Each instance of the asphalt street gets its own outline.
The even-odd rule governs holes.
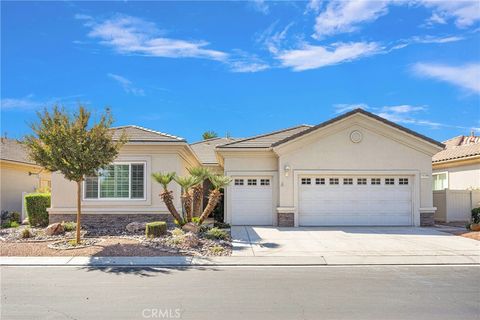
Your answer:
[[[299,267],[203,267],[177,268],[125,267],[13,267],[1,267],[1,319],[204,319],[408,319],[480,319],[480,266],[399,266]]]

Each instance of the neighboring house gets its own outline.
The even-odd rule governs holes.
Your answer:
[[[475,136],[473,132],[470,136],[458,136],[444,142],[446,148],[432,157],[433,175],[434,204],[438,209],[435,215],[436,220],[445,222],[458,221],[469,221],[471,208],[480,206],[480,136]]]
[[[1,138],[0,160],[1,174],[1,210],[22,212],[23,197],[22,194],[33,192],[40,188],[44,189],[50,187],[50,173],[30,160],[24,145],[16,140],[4,138]]]
[[[361,109],[357,109],[316,126],[303,125],[245,139],[212,139],[189,145],[181,138],[134,126],[117,128],[118,133],[125,128],[130,140],[122,149],[117,160],[101,178],[87,178],[82,203],[84,221],[124,224],[134,220],[167,219],[168,213],[159,196],[162,188],[150,178],[152,172],[169,171],[186,174],[189,167],[202,165],[232,177],[232,184],[225,189],[225,220],[235,225],[324,226],[333,225],[397,225],[406,226],[432,223],[435,209],[432,202],[432,156],[444,148],[443,144]],[[53,192],[50,212],[51,220],[59,221],[73,218],[75,211],[75,185],[56,173],[52,179]],[[176,205],[180,211],[180,187],[175,183],[171,183]]]

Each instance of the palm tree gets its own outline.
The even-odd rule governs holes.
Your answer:
[[[176,209],[173,202],[173,192],[168,189],[168,184],[175,178],[176,174],[173,172],[162,173],[153,173],[152,176],[157,182],[163,186],[163,191],[160,195],[165,204],[167,208],[174,218],[179,224],[183,224],[183,219],[179,214]]]
[[[215,132],[211,130],[209,131],[207,131],[202,134],[203,141],[204,140],[209,140],[207,139],[217,138],[218,136],[219,135]]]
[[[198,183],[194,185],[192,189],[193,193],[193,210],[192,212],[194,217],[197,217],[201,215],[203,193],[204,191],[203,186],[203,182],[211,176],[212,174],[210,170],[206,168],[200,167],[193,167],[188,170],[193,177],[198,178]]]
[[[197,185],[200,181],[198,177],[190,176],[175,176],[174,179],[182,188],[182,193],[181,197],[182,201],[182,205],[185,211],[186,221],[191,223],[192,219],[192,199],[193,197],[191,191],[190,193],[190,188],[195,185]]]
[[[202,224],[208,217],[215,208],[220,200],[222,194],[220,190],[229,185],[232,180],[231,178],[226,176],[220,175],[213,175],[209,177],[209,178],[214,188],[210,191],[208,203],[199,219],[199,224]]]

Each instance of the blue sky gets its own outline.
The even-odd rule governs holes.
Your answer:
[[[248,2],[107,2],[1,2],[1,131],[11,137],[20,138],[29,131],[28,123],[36,119],[35,111],[58,103],[73,110],[78,103],[86,104],[96,115],[108,106],[112,109],[117,125],[135,124],[187,138],[191,142],[199,140],[203,131],[210,130],[236,137],[250,136],[303,123],[317,124],[356,107],[361,107],[438,140],[469,132],[480,127],[480,2],[417,1],[291,2],[252,1]]]

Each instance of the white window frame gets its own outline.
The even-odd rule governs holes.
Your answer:
[[[395,178],[387,177],[389,178],[385,178],[385,185],[395,185]],[[393,180],[393,183],[390,183],[391,180]]]
[[[97,198],[86,198],[86,180],[83,181],[82,186],[83,191],[82,193],[83,201],[145,201],[147,198],[147,163],[144,161],[117,161],[119,162],[114,162],[109,165],[124,165],[129,164],[129,198],[100,198],[100,183],[97,179],[98,188],[97,192]],[[132,167],[131,169],[132,164],[143,164],[144,168],[144,186],[143,198],[132,198],[131,195],[132,171]],[[99,177],[96,178],[99,179]]]
[[[263,186],[270,186],[270,179],[266,178],[261,178],[260,181],[260,185]]]
[[[311,185],[311,178],[304,177],[306,178],[301,178],[301,184],[304,185]]]
[[[403,178],[399,178],[399,182],[398,185],[400,185],[405,186],[410,185],[410,179],[407,177],[401,177]],[[403,180],[406,180],[407,183],[402,183]]]
[[[340,178],[329,178],[329,185],[340,185]],[[336,183],[333,183],[334,182]]]
[[[247,185],[250,186],[255,186],[259,185],[257,183],[257,179],[255,178],[250,178],[248,179],[247,180]]]
[[[315,178],[315,184],[318,185],[325,185],[326,183],[326,179],[324,178]]]
[[[381,185],[382,179],[380,178],[370,178],[370,185]],[[373,181],[378,182],[380,183],[373,183]]]
[[[234,180],[234,185],[237,186],[244,186],[244,179],[241,179],[237,178],[235,179]]]
[[[354,182],[353,178],[343,178],[342,180],[342,184],[345,185],[353,185],[353,180]],[[348,183],[345,182],[349,181],[348,182]]]
[[[367,185],[368,183],[368,179],[366,178],[357,178],[357,182],[356,185]],[[359,183],[361,179],[362,183]]]
[[[447,189],[449,189],[449,172],[447,171],[441,171],[443,172],[438,172],[432,173],[432,181],[433,191],[439,191]],[[446,178],[446,187],[443,189],[435,189],[435,176],[440,175],[442,174],[445,174]]]

